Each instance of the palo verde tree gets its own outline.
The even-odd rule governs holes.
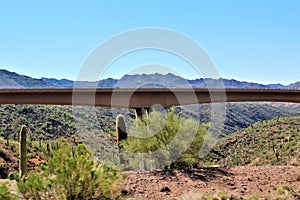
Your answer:
[[[152,169],[151,165],[155,162],[155,168],[163,168],[167,162],[169,167],[176,167],[191,166],[200,162],[199,156],[199,151],[207,132],[207,125],[200,124],[196,121],[192,119],[181,118],[180,115],[175,113],[175,109],[173,108],[166,114],[154,111],[150,113],[149,117],[145,116],[140,119],[136,119],[134,124],[128,131],[129,134],[128,139],[122,142],[121,143],[126,151],[135,154],[142,154],[147,157],[143,158],[146,162],[146,169]],[[139,159],[128,156],[127,157],[130,167],[138,168]]]

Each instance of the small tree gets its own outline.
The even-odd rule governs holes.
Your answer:
[[[196,121],[192,119],[185,119],[180,117],[180,115],[175,113],[175,109],[173,108],[165,115],[155,111],[150,113],[149,117],[144,117],[135,121],[136,125],[132,126],[129,132],[130,137],[125,141],[123,142],[124,148],[127,152],[136,153],[136,154],[140,153],[146,156],[145,152],[149,158],[144,158],[147,166],[152,166],[153,160],[157,161],[155,166],[159,168],[164,167],[167,162],[170,161],[169,166],[174,167],[179,167],[183,165],[193,165],[199,161],[199,151],[206,135],[207,125],[201,125]],[[130,166],[138,169],[139,158],[134,158],[127,156]],[[145,167],[150,169],[153,167]]]

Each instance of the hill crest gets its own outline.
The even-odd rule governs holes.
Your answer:
[[[289,85],[285,86],[281,84],[267,84],[267,85],[256,83],[243,81],[239,81],[234,79],[221,79],[203,78],[191,80],[182,78],[182,77],[169,73],[167,74],[161,74],[157,73],[153,74],[145,74],[125,75],[120,80],[111,78],[103,79],[97,82],[83,81],[76,81],[65,79],[60,79],[41,77],[43,78],[38,79],[23,75],[3,69],[0,69],[0,88],[63,88],[78,87],[89,88],[87,87],[110,88],[118,87],[123,88],[129,87],[132,88],[169,88],[191,88],[189,87],[197,88],[201,88],[214,87],[219,87],[221,82],[225,88],[237,88],[260,89],[300,89],[300,81]]]

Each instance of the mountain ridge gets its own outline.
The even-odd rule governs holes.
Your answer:
[[[7,70],[1,70],[0,68],[0,88],[25,88],[23,87],[28,88],[41,87],[43,88],[48,87],[52,87],[54,86],[48,83],[40,79],[36,79],[28,76],[18,74],[14,72],[11,72]]]
[[[90,87],[95,88],[112,88],[117,87],[124,88],[128,87],[133,88],[173,88],[177,87],[184,88],[206,88],[209,86],[210,88],[219,87],[223,84],[225,88],[236,88],[259,89],[300,89],[300,82],[292,83],[286,86],[279,83],[277,84],[263,84],[251,82],[244,81],[240,81],[233,79],[226,79],[222,78],[218,79],[206,78],[202,78],[190,80],[181,77],[170,73],[166,74],[161,74],[157,73],[153,74],[145,74],[125,75],[120,79],[109,78],[98,81],[76,81],[67,79],[63,79],[49,78],[43,77],[39,79],[33,78],[29,76],[23,75],[3,69],[0,69],[0,88],[64,88],[79,87],[86,88]]]

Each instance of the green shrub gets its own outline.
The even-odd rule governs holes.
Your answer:
[[[125,141],[121,142],[125,150],[124,156],[128,163],[130,168],[138,168],[142,159],[144,161],[145,169],[161,168],[166,166],[167,162],[169,167],[173,168],[188,167],[196,165],[200,162],[199,155],[199,151],[206,135],[207,125],[201,125],[196,121],[192,119],[185,119],[176,114],[174,107],[165,115],[158,112],[151,112],[149,116],[145,116],[141,119],[136,119],[135,124],[129,130],[130,137]],[[142,157],[135,156],[131,156],[125,152],[129,152],[136,155],[140,155]]]
[[[113,197],[118,196],[122,190],[114,191],[119,188],[115,187],[121,179],[117,171],[96,161],[83,144],[79,144],[78,146],[73,146],[64,140],[60,140],[59,145],[59,149],[53,151],[52,155],[49,159],[48,163],[43,165],[35,172],[30,172],[25,180],[17,179],[19,188],[26,198],[37,199],[48,199],[51,197],[55,197],[55,199],[65,199],[69,200],[82,199],[90,199],[94,196]]]
[[[0,199],[3,200],[16,200],[19,198],[16,195],[11,193],[10,190],[7,185],[7,182],[0,182]]]

